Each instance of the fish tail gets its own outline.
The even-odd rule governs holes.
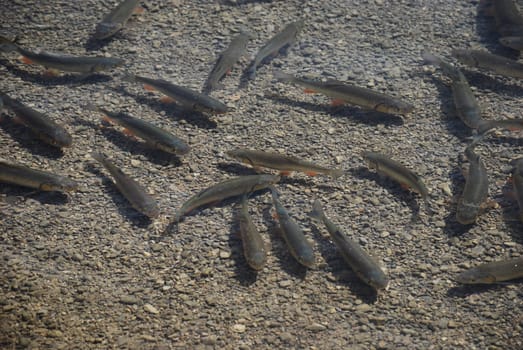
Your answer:
[[[454,80],[458,80],[465,79],[462,74],[460,70],[440,57],[435,55],[428,52],[423,52],[422,57],[426,63],[438,66],[442,69],[444,73]]]
[[[284,82],[292,82],[294,77],[292,75],[279,70],[275,70],[274,72],[273,70],[273,77],[279,81]]]
[[[2,52],[6,52],[17,51],[19,48],[20,47],[11,40],[3,36],[0,36],[0,51]]]
[[[128,72],[124,72],[121,78],[124,81],[133,82],[137,81],[137,80],[135,75]]]
[[[105,164],[106,160],[106,157],[100,152],[96,151],[91,153],[91,157],[102,164]]]
[[[316,199],[313,203],[312,210],[308,215],[313,219],[317,221],[321,221],[323,219],[324,215],[323,209],[319,200],[320,199]]]

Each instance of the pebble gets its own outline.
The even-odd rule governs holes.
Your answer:
[[[307,330],[312,331],[319,332],[317,331],[322,331],[326,330],[327,327],[319,323],[310,323],[306,328]]]
[[[152,314],[159,314],[159,310],[157,309],[152,305],[148,303],[143,306],[145,311]]]
[[[232,330],[237,333],[241,333],[245,332],[246,328],[246,326],[242,324],[235,324],[232,326]]]
[[[141,301],[139,299],[133,296],[122,296],[120,299],[120,301],[121,303],[131,305],[137,304]]]

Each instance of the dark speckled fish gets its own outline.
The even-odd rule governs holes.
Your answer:
[[[72,138],[71,136],[64,127],[58,124],[42,113],[35,110],[27,106],[16,100],[11,98],[7,95],[0,92],[0,99],[2,102],[3,107],[13,112],[16,116],[15,120],[26,126],[30,129],[43,141],[55,147],[69,147],[72,143]]]
[[[290,216],[288,212],[278,199],[278,194],[275,188],[271,187],[272,198],[279,224],[281,228],[282,235],[292,256],[301,264],[306,267],[311,268],[315,266],[315,258],[313,249],[300,227]]]
[[[78,183],[66,177],[45,171],[30,168],[23,165],[15,164],[0,160],[0,182],[12,184],[27,187],[44,191],[55,191],[68,192],[78,190]]]
[[[148,194],[145,188],[118,168],[103,155],[100,153],[96,152],[91,154],[92,157],[103,165],[112,175],[116,186],[120,192],[131,204],[136,210],[150,218],[155,218],[159,216],[159,209],[155,200],[152,196]]]
[[[498,261],[482,264],[461,273],[455,277],[456,281],[463,284],[489,284],[521,278],[523,278],[523,257],[520,257],[501,261]]]
[[[313,210],[309,215],[314,219],[324,223],[333,241],[336,245],[343,258],[360,279],[378,291],[383,289],[387,289],[389,281],[387,277],[379,265],[358,243],[347,236],[329,219],[325,216],[323,209],[319,200],[316,200],[313,205]]]
[[[120,3],[108,14],[107,14],[97,26],[94,34],[93,39],[99,40],[108,38],[114,35],[123,28],[133,13],[140,12],[141,7],[139,6],[140,0],[125,0]]]
[[[123,78],[124,80],[132,82],[138,82],[144,84],[144,88],[151,91],[156,90],[166,95],[184,108],[190,110],[212,113],[224,113],[228,111],[228,109],[226,105],[218,100],[207,95],[190,89],[185,87],[179,86],[162,79],[155,79],[127,74]]]

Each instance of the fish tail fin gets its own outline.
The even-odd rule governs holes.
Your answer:
[[[276,70],[272,72],[273,76],[273,77],[279,81],[284,82],[290,82],[292,81],[294,77],[290,74],[284,72],[280,70]]]
[[[321,221],[324,215],[323,209],[319,200],[320,199],[316,199],[313,203],[312,210],[308,215],[314,220],[319,221]]]
[[[16,51],[20,48],[19,47],[14,41],[7,38],[3,36],[0,36],[0,52],[7,52]]]

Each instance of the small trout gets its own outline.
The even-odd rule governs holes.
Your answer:
[[[337,105],[347,103],[383,113],[405,115],[413,111],[414,107],[410,104],[402,101],[396,98],[367,88],[359,87],[335,80],[329,80],[322,82],[301,78],[276,70],[273,74],[278,81],[291,83],[305,87],[305,93],[314,93],[319,92],[333,99],[332,104]]]
[[[127,134],[130,134],[138,137],[144,140],[146,144],[154,148],[176,155],[184,155],[189,152],[190,148],[186,143],[176,136],[150,123],[123,113],[116,113],[108,111],[102,108],[89,105],[88,108],[93,110],[97,110],[105,115],[105,119],[114,124],[117,124],[125,128]]]
[[[131,203],[132,207],[141,213],[152,219],[159,216],[159,209],[155,200],[152,196],[148,194],[145,188],[118,168],[104,156],[100,153],[96,152],[91,154],[94,159],[102,164],[110,173],[114,179],[115,185],[123,196]]]
[[[495,0],[493,2],[494,18],[495,16],[497,30],[502,37],[513,36],[523,36],[523,17],[520,12],[513,0]]]
[[[304,26],[305,23],[303,19],[295,22],[288,24],[282,31],[278,33],[269,40],[258,52],[256,56],[249,69],[250,78],[254,79],[256,75],[256,69],[266,58],[270,56],[274,56],[283,48],[287,46],[292,46],[296,40],[297,36]]]
[[[263,174],[261,175],[253,175],[241,176],[218,183],[202,191],[188,199],[177,212],[175,215],[175,222],[179,222],[182,217],[193,210],[207,204],[220,202],[228,198],[250,193],[262,189],[266,188],[280,180],[280,176],[274,175]]]
[[[22,165],[5,162],[0,160],[0,182],[12,184],[27,187],[44,191],[51,191],[70,192],[78,189],[78,183],[66,177],[40,170],[33,169]]]
[[[108,14],[107,14],[97,26],[94,34],[93,39],[99,40],[106,39],[114,35],[119,31],[123,29],[130,17],[139,9],[140,9],[139,4],[140,0],[124,0]]]
[[[250,165],[254,168],[264,167],[279,170],[280,170],[284,176],[292,171],[300,171],[313,177],[319,173],[329,175],[335,178],[345,174],[345,171],[340,169],[331,169],[319,166],[307,161],[302,160],[294,157],[275,153],[254,150],[242,149],[238,149],[225,152],[227,155],[244,163]]]
[[[243,195],[241,202],[241,207],[238,216],[243,249],[245,258],[249,266],[256,271],[262,270],[267,260],[267,256],[265,244],[259,232],[253,222],[248,210],[248,202],[247,195]]]
[[[523,257],[506,260],[493,262],[483,264],[460,273],[455,279],[458,282],[464,284],[489,284],[521,278],[523,277]]]
[[[64,127],[56,123],[44,114],[39,112],[4,94],[0,93],[0,100],[2,100],[3,107],[13,112],[16,116],[15,120],[18,121],[26,126],[30,129],[43,141],[55,147],[70,147],[72,144],[72,138],[71,136]]]
[[[150,78],[126,74],[123,79],[132,82],[138,82],[144,84],[144,88],[147,90],[156,90],[166,95],[186,109],[202,112],[215,113],[224,113],[228,111],[227,105],[205,94],[180,86],[174,84],[162,79],[152,79]]]
[[[227,49],[221,53],[205,84],[204,91],[208,92],[215,89],[220,89],[224,87],[219,81],[230,71],[232,67],[245,53],[248,41],[252,37],[247,32],[241,32],[240,34],[233,38]]]
[[[290,216],[288,212],[278,199],[278,195],[276,190],[273,186],[271,190],[273,202],[281,231],[288,248],[292,256],[302,265],[309,268],[313,268],[315,264],[315,258],[313,248],[305,236],[302,230],[299,226]]]
[[[454,49],[456,50],[452,50],[452,55],[462,63],[471,67],[474,67],[489,70],[505,76],[519,78],[523,78],[523,64],[511,59],[501,56],[478,50]]]
[[[83,77],[102,71],[111,69],[124,64],[124,60],[119,58],[101,57],[72,56],[54,53],[44,52],[44,51],[37,53],[22,48],[8,39],[0,36],[0,47],[4,51],[9,51],[16,50],[23,56],[22,61],[27,64],[35,63],[54,70],[77,73],[81,73]]]
[[[425,203],[426,210],[430,213],[429,202],[428,198],[429,192],[420,176],[408,169],[400,163],[391,159],[385,155],[378,153],[365,151],[362,155],[364,159],[369,163],[369,167],[373,168],[378,172],[390,177],[404,186],[408,187],[421,195]]]
[[[383,289],[387,289],[389,281],[387,277],[377,262],[356,242],[343,233],[325,214],[319,200],[315,200],[312,211],[309,215],[316,220],[324,223],[331,237],[343,258],[360,279],[378,291]]]
[[[469,167],[468,174],[462,196],[458,202],[456,216],[456,220],[463,225],[471,224],[475,222],[479,214],[481,206],[487,198],[488,194],[488,178],[485,166],[479,155],[474,153],[474,144],[470,144],[465,150],[465,155],[469,163]]]

